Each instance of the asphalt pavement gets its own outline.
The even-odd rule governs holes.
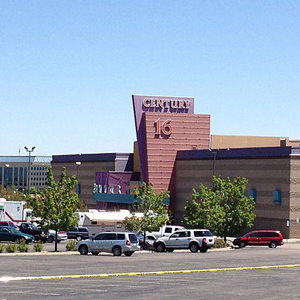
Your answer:
[[[300,244],[290,243],[272,250],[267,247],[248,247],[241,249],[212,250],[205,253],[191,253],[187,251],[175,251],[171,253],[137,252],[131,257],[115,257],[110,254],[104,253],[97,256],[89,255],[85,256],[72,252],[48,253],[44,255],[0,255],[0,282],[1,294],[0,299],[14,300],[41,299],[57,297],[68,299],[107,299],[111,300],[128,299],[132,300],[144,298],[173,299],[195,298],[200,299],[227,299],[239,297],[250,299],[299,299],[300,291],[299,281],[300,269]]]

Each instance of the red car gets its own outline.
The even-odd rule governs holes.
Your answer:
[[[280,245],[284,245],[283,238],[283,237],[280,231],[274,230],[255,230],[257,231],[252,231],[248,233],[243,236],[238,238],[233,241],[233,244],[238,246],[241,248],[246,246],[247,245],[264,246],[268,246],[271,248],[275,248]]]

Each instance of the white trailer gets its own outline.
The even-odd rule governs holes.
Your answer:
[[[20,225],[23,222],[28,222],[32,220],[32,209],[26,208],[25,207],[26,202],[22,201],[8,201],[4,198],[0,198],[0,221],[5,221],[12,222],[16,225]]]
[[[113,212],[94,210],[90,210],[87,212],[75,212],[79,219],[78,222],[78,226],[83,227],[87,227],[89,231],[89,235],[92,236],[104,231],[125,231],[125,226],[124,228],[123,222],[126,217],[130,217],[133,215],[128,210],[112,211]],[[142,215],[141,213],[137,213],[136,216],[141,217]]]

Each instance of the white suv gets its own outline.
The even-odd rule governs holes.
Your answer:
[[[207,229],[187,229],[185,230],[179,230],[174,233],[168,237],[163,237],[159,238],[155,241],[154,246],[157,252],[162,252],[166,251],[168,252],[172,252],[176,249],[190,249],[191,252],[198,252],[199,249],[203,253],[207,252],[208,249],[214,246],[214,237],[212,233]]]
[[[121,256],[123,252],[125,256],[130,256],[136,251],[140,250],[140,246],[138,245],[138,241],[137,237],[135,233],[127,232],[104,232],[95,236],[93,239],[89,239],[82,241],[77,242],[76,246],[76,250],[78,250],[81,255],[87,255],[90,251],[93,255],[97,255],[101,252],[113,253],[114,256]]]

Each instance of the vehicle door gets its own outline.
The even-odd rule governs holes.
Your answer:
[[[116,233],[106,233],[103,238],[102,243],[102,251],[107,252],[111,252],[113,247],[117,242],[116,235]]]
[[[252,232],[248,237],[247,243],[249,244],[247,245],[258,245],[259,243],[258,232]]]
[[[97,252],[95,251],[101,252],[103,248],[103,240],[106,234],[107,233],[102,233],[97,235],[92,239],[89,249],[90,247],[90,251],[94,251]]]
[[[13,241],[13,235],[11,233],[10,229],[2,227],[0,227],[0,240],[3,241]]]
[[[174,233],[169,237],[169,239],[167,245],[168,246],[176,248],[188,248],[190,240],[191,240],[191,232],[189,231],[179,231]]]

